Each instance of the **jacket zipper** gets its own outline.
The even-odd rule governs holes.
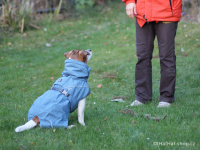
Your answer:
[[[172,4],[171,0],[169,0],[171,9],[172,15],[173,17],[173,13]]]

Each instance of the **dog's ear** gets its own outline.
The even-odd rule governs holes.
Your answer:
[[[87,63],[87,55],[89,55],[89,53],[87,51],[81,50],[80,49],[79,54],[82,58],[83,60],[81,61]]]
[[[64,53],[64,55],[68,60],[71,54],[72,54],[74,50],[72,50],[72,51]]]

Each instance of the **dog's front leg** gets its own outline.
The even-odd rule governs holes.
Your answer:
[[[84,120],[84,116],[85,106],[86,98],[85,98],[81,100],[80,100],[78,104],[78,121],[81,125],[85,126]]]

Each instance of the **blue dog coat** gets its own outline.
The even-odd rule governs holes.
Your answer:
[[[68,126],[68,118],[70,113],[77,109],[79,101],[86,97],[90,94],[90,90],[88,85],[87,82],[88,76],[89,78],[90,69],[87,65],[87,64],[80,61],[75,60],[71,59],[67,59],[66,61],[65,59],[65,68],[63,72],[62,73],[62,77],[56,80],[51,89],[47,91],[42,95],[35,100],[28,113],[28,120],[34,119],[33,118],[37,115],[39,118],[41,127],[49,128],[50,127],[60,127],[67,128]],[[65,93],[60,93],[65,89]]]

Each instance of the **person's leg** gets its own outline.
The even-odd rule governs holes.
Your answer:
[[[175,85],[176,79],[176,64],[175,45],[175,41],[176,31],[178,23],[176,22],[166,23],[160,22],[155,25],[156,28],[155,29],[158,41],[159,50],[160,62],[161,70],[160,89],[160,102],[164,102],[171,103],[174,101]]]
[[[151,62],[154,45],[155,34],[154,27],[155,22],[146,23],[142,28],[138,25],[137,20],[136,23],[136,48],[137,56],[138,60],[135,69],[135,88],[136,100],[137,100],[142,103],[145,103],[152,100],[152,64]]]

